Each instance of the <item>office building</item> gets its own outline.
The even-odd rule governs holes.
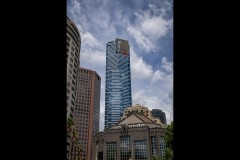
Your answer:
[[[67,82],[67,94],[66,96],[67,100],[66,105],[67,103],[67,109],[66,107],[67,113],[67,123],[69,123],[69,121],[73,121],[73,116],[75,107],[76,95],[77,78],[80,62],[79,57],[80,57],[81,37],[76,25],[67,17],[67,32],[66,39],[67,37],[66,47],[67,63],[66,68],[67,78],[66,76]],[[68,159],[71,159],[71,154],[68,153],[72,150],[71,145],[72,147],[73,132],[72,134],[73,129],[71,127],[75,128],[72,125],[67,127],[67,155]]]
[[[131,83],[130,60],[130,48],[128,42],[128,41],[120,39],[117,38],[115,41],[108,42],[106,46],[106,75],[105,98],[105,128],[108,128],[117,123],[123,115],[123,112],[125,108],[132,105]]]
[[[91,147],[92,137],[99,132],[100,107],[100,101],[101,81],[101,77],[94,71],[80,67],[78,76],[77,89],[76,102],[76,106],[74,115],[74,119],[77,137],[78,137],[78,144],[81,145],[82,153],[81,151],[81,156],[82,160],[89,160],[91,155]],[[74,153],[74,155],[76,158],[78,153]]]
[[[152,109],[152,116],[157,117],[161,120],[162,123],[166,125],[167,124],[166,120],[166,116],[165,112],[161,111],[163,110],[157,109]]]
[[[166,128],[160,124],[157,124],[153,121],[144,115],[137,112],[133,112],[124,119],[120,121],[115,125],[111,126],[111,127],[104,130],[104,132],[100,132],[94,136],[92,144],[92,156],[91,160],[127,160],[131,159],[138,160],[152,160],[153,157],[158,157],[163,158],[165,150],[164,137]]]

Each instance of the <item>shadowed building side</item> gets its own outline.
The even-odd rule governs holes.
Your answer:
[[[91,157],[91,146],[92,138],[95,134],[99,132],[100,107],[100,100],[101,82],[101,78],[96,72],[89,69],[83,68],[80,67],[79,71],[77,87],[77,98],[75,111],[74,116],[75,125],[76,129],[76,133],[79,140],[78,139],[78,144],[81,145],[82,149],[81,156],[82,160],[89,160]],[[75,152],[74,155],[76,158],[78,153]]]
[[[67,32],[66,39],[67,37],[66,44],[66,49],[67,61],[66,72],[67,78],[66,76],[67,82],[67,97],[66,95],[67,100],[66,105],[67,103],[67,109],[66,107],[67,113],[67,141],[67,155],[68,159],[71,159],[71,154],[68,154],[71,152],[72,148],[72,144],[74,120],[73,119],[76,102],[76,92],[77,80],[78,70],[80,65],[80,61],[79,57],[80,57],[81,37],[76,25],[67,17],[66,21],[67,25]]]

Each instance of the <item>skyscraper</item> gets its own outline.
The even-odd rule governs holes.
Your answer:
[[[113,125],[117,123],[123,115],[123,112],[125,108],[132,105],[131,83],[130,60],[130,50],[129,46],[128,41],[116,38],[116,40],[114,41],[108,42],[106,46],[106,75],[105,98],[105,128],[108,128]]]
[[[157,109],[152,109],[152,116],[157,117],[160,119],[163,124],[167,124],[166,121],[166,116],[165,112],[161,111],[163,110]]]
[[[74,120],[73,119],[74,110],[75,108],[76,94],[77,76],[80,63],[79,57],[80,57],[81,37],[76,25],[67,17],[67,34],[66,36],[67,40],[66,44],[67,44],[66,48],[67,62],[66,70],[67,74],[67,104],[67,123]],[[68,129],[67,144],[67,157],[70,159],[71,154],[68,153],[71,151],[72,141],[72,129]]]
[[[100,107],[100,99],[101,81],[101,77],[94,71],[80,67],[79,73],[78,76],[77,89],[76,102],[76,106],[74,114],[74,119],[76,131],[77,136],[79,139],[78,143],[82,146],[82,151],[81,156],[82,160],[88,160],[90,159],[92,138],[95,134],[99,132]],[[73,153],[76,154],[73,156],[77,157],[77,153]]]
[[[77,79],[78,70],[80,65],[80,59],[79,61],[80,53],[81,41],[79,32],[75,24],[68,18],[67,19],[67,118],[71,117],[72,119],[73,117],[73,115],[75,103]]]

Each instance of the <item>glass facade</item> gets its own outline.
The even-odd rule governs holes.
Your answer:
[[[147,156],[146,149],[147,151],[146,145],[146,141],[144,140],[139,140],[134,142],[135,148],[135,160],[147,160]]]
[[[120,139],[120,160],[129,160],[131,157],[131,140],[130,136],[121,136]]]
[[[152,114],[154,117],[158,117],[161,121],[163,124],[167,124],[166,120],[166,116],[165,112],[161,111],[163,110],[157,109],[152,109]]]
[[[123,112],[125,108],[132,105],[131,83],[130,62],[130,56],[128,42],[124,40],[116,39],[115,41],[109,42],[107,43],[106,50],[106,75],[105,98],[105,128],[108,128],[117,123],[123,115]],[[123,45],[124,44],[122,48],[121,43],[121,41]],[[124,51],[124,53],[123,53],[119,51]],[[118,46],[118,49],[115,47]]]
[[[152,156],[157,156],[157,137],[155,136],[151,136],[151,150]]]
[[[160,138],[160,157],[163,158],[165,153],[165,143],[163,138]]]
[[[106,160],[116,160],[117,158],[117,143],[115,142],[108,142],[106,143],[107,147]]]

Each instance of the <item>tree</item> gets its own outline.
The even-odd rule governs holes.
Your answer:
[[[173,122],[171,122],[171,124],[167,126],[164,139],[166,147],[165,145],[165,152],[163,160],[173,160]]]
[[[74,126],[74,122],[72,118],[68,118],[67,123],[67,134],[70,135],[71,135],[73,126]]]
[[[70,138],[71,142],[71,149],[70,153],[71,157],[71,160],[82,160],[82,146],[79,144],[78,143],[80,139],[78,138],[75,127],[74,122],[72,118],[68,118],[67,121],[67,133]],[[74,152],[75,153],[77,154],[76,158],[75,156]]]
[[[151,159],[154,160],[161,160],[159,156],[155,156]]]

